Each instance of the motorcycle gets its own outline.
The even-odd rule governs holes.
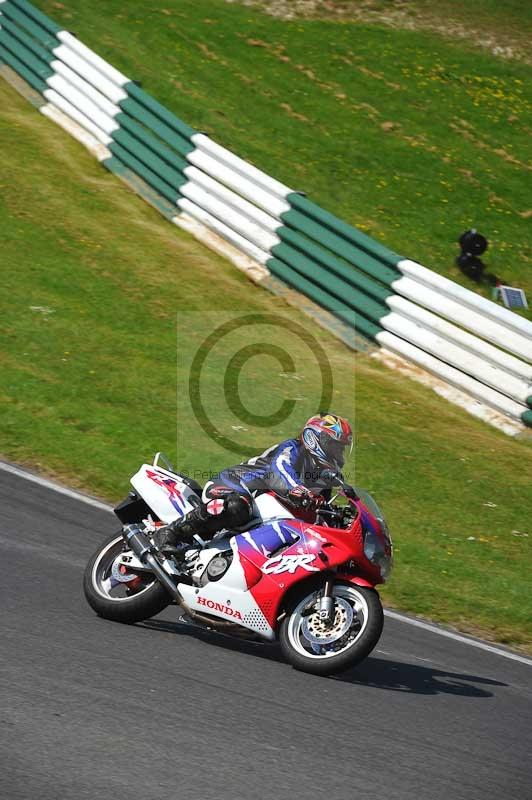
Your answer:
[[[207,542],[198,536],[178,554],[163,552],[156,546],[158,529],[184,516],[200,503],[201,486],[177,471],[158,453],[151,465],[144,464],[130,480],[134,490],[114,510],[124,528],[99,546],[86,567],[84,578],[84,594],[98,616],[130,624],[151,618],[173,603],[184,611],[182,622],[270,642],[277,640],[286,659],[297,669],[322,676],[342,672],[366,658],[379,641],[383,625],[383,609],[375,587],[388,579],[393,559],[391,538],[384,517],[371,495],[357,487],[355,499],[346,497],[340,477],[334,476],[339,492],[328,502],[315,507],[290,508],[274,494],[261,494],[254,499],[252,519],[245,525],[232,531],[224,530]],[[343,494],[344,504],[335,503]]]

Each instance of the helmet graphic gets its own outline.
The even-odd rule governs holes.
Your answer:
[[[347,447],[351,453],[353,442],[353,435],[351,427],[347,420],[334,414],[321,414],[312,417],[306,422],[301,435],[302,443],[313,459],[315,463],[336,471],[341,470],[345,462],[345,451]]]

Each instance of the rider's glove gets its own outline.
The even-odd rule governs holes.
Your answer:
[[[312,508],[317,508],[325,502],[325,498],[316,494],[309,489],[301,485],[290,488],[288,493],[288,497],[292,504],[299,507],[311,509]]]
[[[358,500],[359,498],[354,487],[348,484],[344,484],[343,488],[343,492],[347,498],[354,500]]]

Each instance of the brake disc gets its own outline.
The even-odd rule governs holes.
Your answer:
[[[328,623],[319,617],[319,610],[303,618],[302,627],[302,632],[306,639],[313,644],[320,645],[325,645],[333,643],[345,635],[353,623],[354,615],[353,609],[350,603],[343,598],[339,597],[335,597],[335,603],[334,618],[332,623]]]
[[[128,583],[138,577],[136,574],[129,572],[121,572],[120,568],[124,566],[121,562],[121,554],[115,560],[112,567],[111,578],[120,583]]]

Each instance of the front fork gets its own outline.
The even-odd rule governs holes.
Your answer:
[[[348,581],[356,585],[374,589],[374,585],[365,579],[357,576],[348,576],[336,574],[327,577],[319,600],[319,619],[330,625],[333,623],[335,615],[335,601],[333,595],[334,582],[340,579]]]
[[[335,577],[331,575],[326,578],[318,600],[313,601],[302,611],[302,616],[309,616],[317,611],[321,620],[330,625],[334,621],[335,611],[335,604],[333,592]]]
[[[333,595],[334,578],[331,576],[326,578],[323,590],[319,602],[319,619],[329,625],[333,623],[335,612],[335,603]]]

